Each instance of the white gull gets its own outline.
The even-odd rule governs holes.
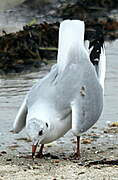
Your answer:
[[[41,143],[41,147],[39,152],[39,156],[42,155],[42,152],[44,144],[49,143],[63,136],[67,132],[71,129],[74,135],[77,136],[77,150],[76,155],[79,159],[80,155],[79,145],[80,135],[86,131],[92,126],[96,123],[100,116],[103,108],[103,95],[104,73],[100,70],[99,77],[97,74],[95,68],[91,62],[87,51],[84,44],[84,33],[85,29],[83,21],[75,20],[65,20],[60,24],[59,35],[59,46],[57,60],[57,64],[53,66],[49,74],[33,86],[26,97],[17,115],[13,126],[14,132],[19,133],[26,125],[26,130],[32,141],[32,156],[34,156],[36,149],[37,145]],[[105,57],[104,50],[105,49],[101,48],[101,53],[103,57]],[[99,69],[106,65],[99,64]],[[102,61],[102,57],[100,57],[100,61]]]

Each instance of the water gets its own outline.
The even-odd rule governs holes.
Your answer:
[[[4,10],[9,8],[9,9],[17,5],[21,4],[26,0],[3,0],[5,1],[0,1],[0,10]]]
[[[26,94],[34,83],[44,76],[49,72],[51,66],[46,66],[48,67],[43,67],[41,71],[32,73],[18,75],[14,75],[3,77],[0,78],[0,151],[4,150],[10,152],[10,153],[29,152],[31,147],[29,146],[32,145],[24,140],[17,140],[22,137],[26,137],[25,130],[24,130],[20,133],[16,135],[10,132],[12,128],[13,122],[20,106]],[[102,115],[98,122],[94,126],[96,129],[91,128],[87,133],[90,133],[94,131],[99,134],[103,133],[103,129],[107,127],[109,122],[110,123],[116,121],[118,121],[118,82],[117,77],[118,79],[118,60],[117,62],[118,54],[118,40],[115,41],[111,43],[106,43],[107,66],[106,78],[105,83],[105,89],[104,106],[104,110]],[[52,147],[49,147],[53,149],[53,148],[58,151],[62,150],[63,148],[67,151],[71,150],[72,152],[73,146],[71,142],[72,138],[73,138],[71,132],[69,132],[65,137],[58,140],[54,142]],[[104,138],[99,138],[98,142],[102,143],[106,141],[110,143],[118,144],[118,139],[117,135],[115,136],[109,136],[107,135],[106,139]],[[12,148],[16,146],[18,147],[16,148]]]

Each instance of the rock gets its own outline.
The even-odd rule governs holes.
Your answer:
[[[54,160],[53,163],[59,163],[61,161],[59,160]]]
[[[6,161],[12,161],[12,159],[11,158],[7,158]]]
[[[7,154],[7,152],[5,151],[1,151],[1,154]]]
[[[82,139],[82,143],[85,144],[91,144],[92,140],[87,138],[86,139]]]
[[[24,62],[21,58],[20,60],[17,60],[16,63],[19,64],[24,64]]]
[[[27,167],[28,169],[33,170],[33,167],[32,166],[28,164]]]
[[[114,122],[110,124],[110,127],[118,127],[118,122]]]

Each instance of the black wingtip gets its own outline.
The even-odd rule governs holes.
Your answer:
[[[90,57],[90,61],[91,61],[93,65],[98,65],[98,64],[100,60],[101,48],[103,48],[104,40],[103,26],[100,24],[96,24],[91,27],[87,26],[86,28],[85,35],[85,40],[89,40],[90,44],[89,43]]]

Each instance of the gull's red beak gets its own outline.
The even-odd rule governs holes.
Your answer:
[[[32,148],[32,159],[35,155],[35,154],[38,143],[35,145],[33,143]]]

